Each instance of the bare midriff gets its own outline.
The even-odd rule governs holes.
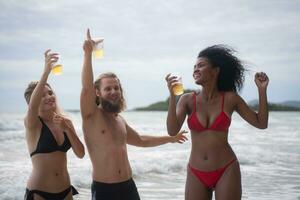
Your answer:
[[[224,166],[233,159],[237,159],[232,149],[228,143],[227,137],[228,133],[226,132],[219,132],[208,130],[203,132],[197,132],[191,131],[192,141],[192,148],[190,156],[189,163],[192,167],[199,169],[203,171],[211,171],[215,170]]]
[[[70,186],[70,180],[69,175],[67,169],[67,164],[66,153],[58,151],[48,153],[41,153],[37,154],[32,157],[32,163],[33,169],[29,179],[27,183],[27,188],[31,190],[35,189],[43,191],[56,193],[64,190]]]
[[[100,145],[95,145],[89,149],[91,157],[93,168],[93,180],[95,181],[109,183],[115,183],[125,181],[131,178],[132,172],[128,158],[126,144],[121,144],[119,145],[113,144],[105,146],[98,144]]]

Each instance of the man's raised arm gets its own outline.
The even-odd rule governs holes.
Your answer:
[[[96,106],[97,106],[95,102],[96,96],[93,84],[93,79],[92,58],[92,54],[94,42],[91,38],[89,28],[87,31],[87,38],[84,43],[83,47],[84,53],[84,57],[82,73],[82,86],[80,102],[81,112],[82,118],[85,119],[91,116],[95,111]]]

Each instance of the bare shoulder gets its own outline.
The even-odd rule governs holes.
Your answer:
[[[225,95],[225,104],[229,106],[232,110],[237,110],[240,104],[244,102],[240,95],[234,92],[226,92]]]
[[[36,117],[36,119],[31,117],[30,119],[27,114],[24,118],[23,122],[24,122],[25,129],[28,131],[32,131],[33,130],[35,131],[36,129],[40,129],[42,125],[38,117]]]
[[[191,92],[183,94],[182,97],[183,98],[192,98],[195,93],[198,94],[196,93],[200,93],[200,91],[198,92],[194,91],[196,92]]]
[[[25,132],[26,136],[26,140],[28,144],[29,147],[31,147],[31,145],[35,144],[35,142],[40,136],[40,135],[42,128],[42,124],[38,119],[38,123],[34,124],[36,125],[31,125],[30,122],[29,122],[27,117],[25,117],[24,120]]]
[[[27,115],[26,115],[23,120],[23,122],[26,129],[27,126]]]
[[[125,124],[126,126],[127,124],[127,122],[124,117],[120,114],[118,114],[118,116],[121,122]]]
[[[190,102],[193,98],[193,97],[196,92],[189,92],[191,93],[186,93],[181,96],[180,99],[181,102],[186,102],[184,103]]]
[[[186,114],[192,113],[191,112],[193,108],[194,102],[193,104],[194,100],[195,93],[196,94],[198,93],[196,92],[190,92],[188,93],[184,93],[186,94],[182,95],[178,102],[178,104],[177,109],[183,111],[184,111],[185,115]]]
[[[120,114],[118,114],[118,116],[122,121],[126,122],[125,118]]]
[[[233,103],[237,103],[241,98],[237,93],[230,91],[231,92],[226,92],[225,95],[226,100]]]

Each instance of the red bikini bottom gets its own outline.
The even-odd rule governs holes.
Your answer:
[[[206,172],[207,171],[201,171],[192,167],[189,163],[188,166],[191,171],[207,188],[212,189],[214,188],[226,169],[234,162],[237,160],[235,159],[234,159],[231,161],[223,167],[215,170],[214,171],[210,171]]]

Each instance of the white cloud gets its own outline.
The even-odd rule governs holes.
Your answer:
[[[71,105],[67,103],[77,98],[80,91],[80,77],[82,61],[82,44],[85,37],[86,28],[90,26],[93,36],[103,36],[105,40],[105,58],[100,61],[94,61],[94,71],[96,75],[104,71],[114,71],[120,76],[125,87],[129,107],[144,105],[166,98],[168,94],[165,86],[164,77],[168,72],[177,71],[182,74],[186,87],[196,87],[191,79],[192,67],[199,51],[207,46],[220,43],[224,43],[234,47],[238,52],[238,56],[247,61],[253,70],[267,71],[273,83],[280,82],[284,84],[276,84],[277,90],[269,96],[272,100],[280,101],[280,93],[284,91],[284,97],[300,99],[299,95],[292,95],[292,90],[288,83],[296,85],[300,83],[297,78],[299,73],[300,27],[299,1],[272,1],[264,0],[259,3],[250,0],[246,1],[231,0],[205,1],[194,0],[190,1],[179,0],[169,1],[148,0],[144,1],[133,0],[127,1],[116,1],[110,0],[90,1],[43,1],[33,0],[24,2],[16,0],[12,1],[1,1],[0,25],[5,28],[0,29],[0,84],[1,93],[5,92],[7,99],[2,99],[2,104],[9,105],[10,92],[2,88],[13,88],[21,93],[29,80],[38,79],[43,66],[43,53],[45,49],[50,48],[61,53],[64,64],[64,75],[59,78],[51,77],[50,80],[59,91],[59,94],[68,96],[68,101],[61,100],[62,105]],[[256,90],[251,77],[247,75],[246,87],[248,91],[243,93],[247,100],[256,97]],[[147,89],[156,91],[147,93]],[[71,82],[75,87],[70,87]]]

